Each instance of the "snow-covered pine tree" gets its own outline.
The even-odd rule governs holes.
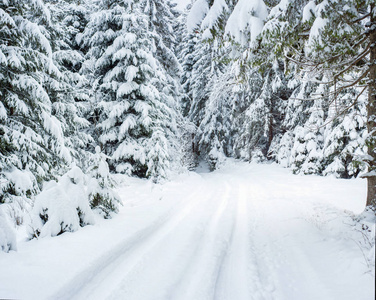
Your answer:
[[[12,202],[21,209],[25,208],[26,203],[31,204],[30,198],[38,192],[43,181],[54,177],[58,170],[72,159],[66,145],[62,122],[54,115],[50,95],[47,94],[45,87],[48,82],[52,81],[56,82],[61,75],[52,60],[52,50],[49,42],[45,35],[45,26],[39,26],[33,20],[43,23],[50,23],[50,17],[49,13],[41,1],[25,0],[1,0],[0,5],[0,116],[0,203]]]
[[[196,63],[198,59],[194,54],[194,49],[196,48],[196,44],[200,41],[199,33],[194,31],[189,33],[186,27],[186,20],[185,18],[181,21],[183,22],[181,35],[183,36],[182,41],[180,48],[179,60],[181,65],[181,69],[182,69],[180,82],[183,90],[183,95],[181,101],[182,110],[183,116],[188,116],[191,106],[193,95],[192,96],[193,91],[191,87],[193,78],[192,77],[192,73],[193,67]]]
[[[302,126],[297,126],[294,130],[295,142],[291,152],[290,160],[292,169],[295,174],[301,173],[306,174],[321,174],[323,166],[323,154],[322,152],[324,139],[323,137],[324,111],[322,107],[322,100],[317,100],[312,104],[314,104],[309,110],[310,115],[306,123]]]
[[[202,120],[198,131],[199,149],[200,153],[205,156],[210,168],[213,170],[220,166],[224,159],[232,155],[233,135],[234,131],[232,119],[233,115],[232,111],[234,98],[232,97],[233,87],[232,82],[233,78],[231,70],[225,71],[213,84],[210,94],[205,107],[203,120]]]
[[[101,1],[82,37],[83,45],[91,47],[88,53],[91,61],[95,63],[95,74],[97,78],[95,85],[98,118],[96,128],[98,141],[102,144],[105,154],[111,156],[110,167],[118,172],[132,174],[143,177],[152,177],[156,179],[165,176],[170,161],[176,147],[173,133],[176,122],[174,109],[175,102],[168,90],[168,80],[160,64],[155,58],[155,48],[152,42],[153,35],[149,30],[149,19],[139,2],[119,1],[106,1]],[[153,149],[152,141],[157,142],[160,147]]]
[[[103,213],[105,218],[110,218],[113,212],[118,212],[119,203],[121,203],[120,197],[113,189],[115,185],[114,180],[112,179],[106,159],[108,158],[105,154],[101,153],[100,147],[98,145],[95,149],[96,152],[91,161],[90,165],[89,176],[91,177],[88,183],[88,191],[87,191],[91,208],[94,209],[99,209],[101,213]]]
[[[206,109],[207,102],[215,84],[223,72],[225,66],[220,60],[220,52],[219,45],[215,37],[214,33],[219,30],[224,11],[224,7],[220,6],[216,7],[214,1],[197,0],[192,6],[187,17],[186,47],[183,51],[184,57],[182,61],[183,69],[182,84],[188,96],[184,104],[183,102],[185,112],[192,123],[200,130],[200,128],[206,130],[201,124],[204,119],[206,113],[207,117],[205,122],[209,121],[209,115]],[[207,155],[210,151],[208,144],[200,146],[200,140],[206,141],[200,137],[203,134],[208,136],[213,134],[213,132],[198,132],[194,138],[194,142],[193,151],[197,154]],[[200,149],[205,149],[204,153],[200,153]],[[221,138],[219,138],[217,143],[222,143]],[[221,116],[213,116],[216,119]]]
[[[175,55],[176,39],[174,29],[176,25],[178,13],[175,9],[175,5],[169,0],[140,0],[144,12],[148,17],[148,30],[154,41],[156,49],[155,52],[155,57],[169,76],[173,77],[170,79],[176,79],[180,68],[178,60]]]
[[[254,101],[259,98],[262,91],[263,82],[262,77],[255,69],[251,69],[249,65],[244,63],[240,60],[235,60],[232,65],[233,83],[233,90],[232,92],[234,100],[233,105],[233,128],[235,129],[234,136],[233,152],[235,157],[239,159],[251,160],[253,148],[249,146],[252,145],[252,131],[248,123],[249,118],[248,114],[249,108]]]
[[[283,65],[276,61],[270,68],[269,70],[262,74],[261,80],[263,83],[258,97],[253,99],[247,109],[246,108],[243,129],[243,133],[249,136],[248,142],[244,145],[246,152],[250,155],[247,159],[251,159],[253,151],[261,152],[264,158],[271,158],[272,154],[270,148],[274,139],[278,137],[281,133],[281,125],[283,118],[283,103],[289,96],[291,92],[287,86],[287,81],[283,72]],[[260,76],[253,72],[253,76]]]
[[[204,31],[203,36],[212,41],[214,45],[221,47],[221,53],[215,53],[215,59],[221,54],[221,60],[239,65],[232,70],[240,70],[240,74],[233,76],[244,79],[242,84],[234,80],[233,85],[242,85],[247,91],[242,99],[238,97],[234,109],[236,116],[234,122],[238,123],[238,131],[234,146],[236,156],[245,159],[251,159],[253,150],[258,152],[257,156],[271,156],[269,149],[275,137],[280,139],[280,126],[283,114],[281,110],[282,100],[286,100],[291,93],[291,89],[287,86],[288,81],[285,77],[283,62],[276,59],[268,61],[267,67],[258,68],[262,76],[255,69],[244,67],[254,63],[254,55],[248,50],[257,46],[257,37],[261,32],[267,16],[267,7],[263,1],[228,1],[218,0],[209,2],[209,8],[201,26]],[[259,89],[262,84],[263,88]],[[257,86],[253,85],[257,82]]]
[[[53,1],[46,0],[46,4],[50,11],[52,21],[48,32],[52,41],[53,60],[59,70],[61,75],[58,81],[50,81],[46,88],[52,102],[52,112],[61,122],[63,126],[63,131],[66,141],[68,147],[77,164],[82,168],[86,168],[85,164],[88,160],[89,153],[87,150],[88,144],[92,142],[91,136],[86,132],[90,124],[85,118],[88,108],[89,92],[87,88],[87,79],[79,73],[84,59],[83,53],[79,49],[76,38],[87,22],[85,16],[86,9],[80,5],[67,0]]]
[[[366,108],[367,98],[352,88],[340,93],[335,102],[329,106],[325,130],[324,159],[324,175],[333,174],[337,177],[344,178],[356,177],[365,167],[361,160],[366,156],[367,150],[365,141],[367,137],[366,120]],[[360,95],[355,103],[353,99]]]
[[[211,47],[209,43],[196,43],[193,55],[198,58],[192,68],[191,82],[190,87],[192,95],[191,101],[190,110],[188,114],[189,118],[194,124],[195,126],[199,127],[204,117],[205,113],[206,102],[207,102],[212,88],[211,84],[217,81],[218,71],[213,60],[213,52]]]

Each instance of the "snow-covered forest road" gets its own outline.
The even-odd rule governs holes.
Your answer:
[[[180,176],[171,182],[160,185],[137,179],[130,179],[127,185],[119,190],[125,202],[119,214],[111,220],[99,220],[95,226],[87,226],[75,233],[66,233],[58,237],[19,242],[19,250],[10,254],[0,253],[0,298],[45,299],[125,299],[130,300],[185,299],[189,300],[210,299],[238,300],[243,299],[342,299],[374,299],[374,275],[367,264],[365,251],[357,240],[357,232],[352,225],[351,212],[358,213],[364,208],[365,182],[361,180],[339,180],[314,176],[295,176],[275,165],[258,165],[233,162],[222,169],[211,173],[192,173]]]

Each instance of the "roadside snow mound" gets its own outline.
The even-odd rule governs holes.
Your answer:
[[[17,250],[16,239],[16,235],[15,231],[10,224],[7,218],[6,213],[2,209],[6,206],[4,205],[3,204],[1,208],[0,206],[0,250],[5,252],[9,252],[11,250]]]
[[[73,232],[86,225],[90,224],[94,224],[94,216],[91,210],[85,188],[84,180],[85,176],[79,167],[75,166],[68,172],[60,178],[59,182],[51,181],[42,192],[36,198],[35,204],[31,214],[31,220],[30,238],[38,237],[53,236],[59,235],[65,232]]]

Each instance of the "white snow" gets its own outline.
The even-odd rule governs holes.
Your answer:
[[[173,0],[170,2],[172,2],[177,4],[177,8],[182,11],[186,8],[188,4],[189,4],[194,0]]]
[[[247,42],[247,35],[249,34],[251,44],[255,41],[257,36],[261,33],[265,21],[268,15],[268,11],[265,3],[261,0],[239,0],[234,9],[227,22],[226,26],[225,31],[235,38],[235,40],[243,45]]]
[[[302,21],[303,23],[308,21],[313,17],[311,16],[315,16],[315,14],[316,6],[315,1],[311,1],[304,7],[303,12]]]
[[[110,220],[97,219],[96,225],[83,227],[75,233],[65,233],[54,238],[48,237],[37,240],[26,241],[20,228],[18,234],[18,252],[0,253],[0,298],[35,299],[125,299],[130,300],[157,299],[226,299],[230,300],[253,299],[313,299],[371,300],[374,294],[374,248],[366,246],[365,241],[374,235],[374,219],[363,219],[370,227],[371,232],[364,231],[365,235],[355,225],[352,215],[361,213],[365,205],[366,181],[361,179],[347,180],[314,176],[296,176],[275,164],[261,165],[230,161],[221,169],[211,173],[189,173],[177,176],[172,181],[159,186],[145,180],[127,178],[125,185],[118,189],[124,204],[119,213]]]
[[[188,32],[190,32],[194,30],[198,27],[200,27],[201,22],[202,22],[209,10],[209,8],[208,4],[206,0],[197,0],[192,6],[187,17],[187,28]]]
[[[17,193],[20,194],[26,193],[28,190],[32,190],[34,185],[33,182],[33,175],[28,171],[24,170],[20,170],[16,168],[13,168],[13,169],[7,172],[3,172],[5,178],[14,183],[14,188]],[[1,188],[1,183],[0,186]]]
[[[0,103],[0,119],[2,120],[6,120],[7,118],[7,113],[5,108],[3,104],[2,103],[1,101]]]
[[[10,250],[17,250],[16,232],[15,230],[11,225],[6,208],[11,208],[7,205],[4,204],[0,206],[0,252],[5,251],[3,252],[7,252]],[[1,294],[0,292],[0,296],[1,298]]]
[[[328,19],[324,18],[322,18],[322,12],[325,11],[325,7],[328,6],[328,1],[326,0],[314,7],[309,7],[310,10],[314,8],[315,8],[314,15],[317,16],[313,23],[311,28],[310,30],[309,37],[306,48],[306,53],[310,53],[312,47],[314,47],[314,44],[317,43],[321,44],[321,32],[328,22]]]
[[[225,0],[216,0],[210,8],[206,16],[203,20],[200,28],[204,30],[202,38],[205,39],[212,38],[211,29],[214,28],[217,23],[218,23],[219,19],[224,12],[228,10],[228,7]]]

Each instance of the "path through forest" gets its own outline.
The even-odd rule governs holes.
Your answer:
[[[19,252],[8,256],[13,267],[21,269],[17,281],[27,283],[16,289],[9,283],[6,296],[13,296],[25,299],[34,297],[56,299],[120,299],[135,300],[180,299],[184,300],[217,299],[237,300],[246,299],[313,299],[373,299],[373,277],[351,226],[350,210],[358,214],[363,208],[365,196],[365,182],[358,180],[347,181],[313,176],[295,176],[275,165],[253,165],[233,162],[221,170],[211,173],[191,174],[177,177],[174,181],[161,185],[154,185],[146,181],[131,179],[126,186],[119,190],[124,199],[124,206],[114,219],[83,228],[79,232],[41,240],[21,243]],[[35,258],[27,266],[23,266],[23,257],[30,255]],[[9,277],[16,276],[15,271],[10,270]],[[0,262],[6,257],[1,255]]]

